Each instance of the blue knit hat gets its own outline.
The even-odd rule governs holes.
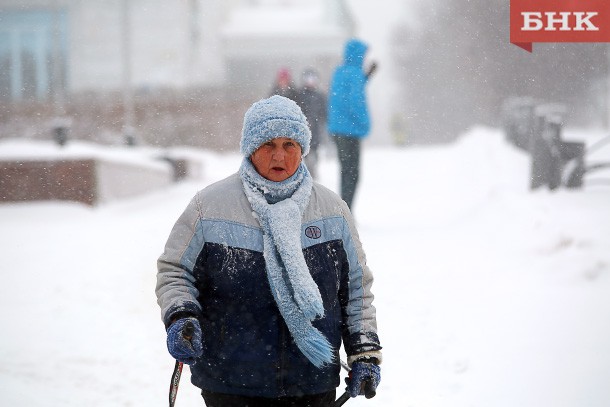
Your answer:
[[[264,143],[275,138],[283,137],[290,138],[298,142],[302,150],[302,156],[307,155],[310,148],[311,132],[305,116],[298,105],[290,99],[277,95],[266,98],[255,103],[249,108],[244,117],[240,147],[241,153],[247,158]]]

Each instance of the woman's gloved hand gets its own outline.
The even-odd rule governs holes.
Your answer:
[[[197,358],[201,356],[203,352],[202,345],[202,331],[199,323],[196,318],[190,317],[188,318],[182,318],[177,320],[171,324],[167,331],[167,345],[169,353],[178,361],[189,365],[194,364]]]
[[[353,363],[350,372],[348,382],[348,388],[351,398],[356,397],[359,395],[365,395],[366,398],[371,398],[375,396],[377,387],[380,381],[380,367],[375,363],[365,360],[358,360]]]

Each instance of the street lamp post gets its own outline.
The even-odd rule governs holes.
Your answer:
[[[130,7],[129,0],[123,0],[122,5],[122,66],[123,70],[122,75],[122,89],[124,113],[123,124],[123,132],[124,142],[128,145],[135,145],[134,108],[134,103],[132,87],[131,56],[131,36],[130,13]]]

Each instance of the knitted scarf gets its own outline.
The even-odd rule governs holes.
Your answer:
[[[257,172],[248,158],[244,158],[239,172],[247,198],[263,230],[263,252],[266,264],[266,270],[272,293],[281,314],[297,346],[312,364],[319,368],[333,360],[333,348],[321,332],[312,325],[313,319],[324,316],[324,309],[320,292],[309,271],[303,255],[301,241],[301,219],[309,200],[313,184],[312,177],[302,162],[294,175],[282,182],[274,182],[266,179]]]

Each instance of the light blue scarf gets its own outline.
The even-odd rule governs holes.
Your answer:
[[[266,179],[257,172],[248,158],[244,158],[239,173],[242,180],[245,193],[263,229],[263,248],[267,274],[271,289],[278,308],[296,344],[303,354],[317,367],[332,362],[334,353],[331,345],[321,332],[312,325],[313,320],[324,315],[323,302],[318,288],[311,275],[304,259],[301,242],[301,219],[309,200],[313,184],[312,177],[303,162],[292,177],[280,182],[274,182]]]

